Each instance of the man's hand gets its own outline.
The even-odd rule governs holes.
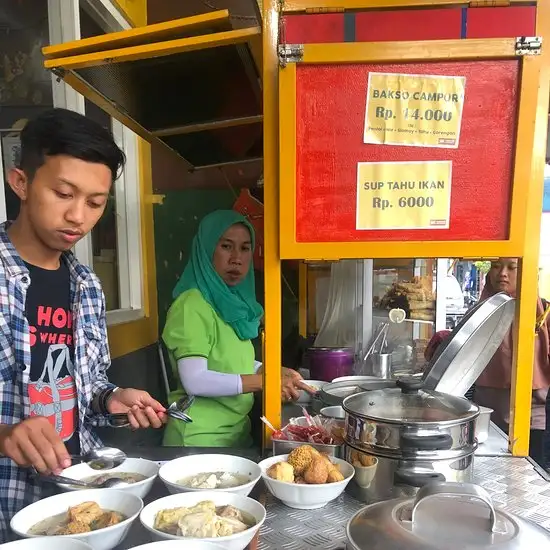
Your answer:
[[[45,417],[32,417],[14,425],[0,425],[0,454],[10,458],[18,465],[24,467],[33,466],[38,472],[59,474],[65,468],[71,466],[71,459],[62,440],[54,428]]]
[[[121,413],[127,413],[130,424],[133,429],[153,427],[154,428],[160,428],[167,420],[166,409],[157,401],[151,397],[149,393],[141,390],[130,388],[116,390],[109,398],[107,404],[108,412],[112,414]]]

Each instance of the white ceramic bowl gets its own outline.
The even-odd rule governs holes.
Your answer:
[[[319,391],[319,390],[328,383],[326,381],[314,380],[304,380],[303,382],[309,386]],[[310,394],[304,390],[299,390],[299,397],[296,403],[301,404],[307,403],[311,402],[311,394]]]
[[[0,548],[3,550],[92,550],[92,547],[81,541],[69,538],[48,537],[25,539],[9,543],[0,544]]]
[[[338,458],[330,457],[331,461],[338,466],[344,477],[344,480],[338,482],[314,485],[304,484],[297,484],[274,480],[267,475],[267,470],[274,464],[288,460],[288,455],[279,455],[264,460],[258,464],[262,470],[262,477],[269,491],[286,505],[292,508],[301,509],[315,509],[323,507],[329,502],[339,497],[355,474],[355,470],[353,466],[347,462]]]
[[[232,493],[247,496],[261,477],[261,468],[254,462],[244,458],[231,455],[219,454],[197,454],[181,457],[170,461],[162,466],[159,471],[159,476],[171,494],[190,492],[201,492],[208,491]],[[179,480],[210,472],[224,472],[242,475],[250,479],[248,483],[231,488],[219,489],[196,489],[183,486],[178,484]]]
[[[218,491],[212,492],[200,491],[174,494],[157,500],[146,506],[140,514],[140,520],[143,526],[151,533],[153,540],[176,540],[183,544],[187,541],[196,540],[217,544],[227,550],[244,550],[252,540],[263,524],[266,516],[266,510],[259,502],[248,497],[232,493]],[[229,536],[223,537],[199,539],[189,539],[168,534],[157,530],[153,527],[157,513],[162,510],[180,507],[191,507],[203,501],[213,501],[216,506],[223,506],[230,505],[246,513],[255,519],[256,524],[246,531]]]
[[[131,525],[139,515],[143,507],[143,501],[135,495],[115,489],[93,489],[89,490],[65,492],[36,502],[24,508],[13,517],[10,523],[11,528],[17,535],[34,540],[39,538],[27,532],[37,523],[50,517],[66,512],[68,508],[89,501],[94,501],[103,509],[119,512],[124,515],[127,519],[115,525],[87,533],[72,535],[51,537],[60,542],[70,538],[84,542],[91,546],[93,550],[111,550],[123,541],[127,534]]]
[[[345,412],[342,406],[331,406],[320,409],[320,415],[325,418],[334,420],[343,421],[345,420]]]
[[[160,467],[156,462],[139,458],[127,458],[121,465],[113,469],[104,472],[100,472],[92,469],[86,464],[78,464],[65,469],[61,475],[77,480],[81,480],[105,473],[135,473],[147,476],[145,480],[126,486],[117,487],[117,490],[133,494],[143,499],[148,494],[152,487]],[[84,490],[81,488],[58,484],[59,488],[65,491],[73,491]]]
[[[223,547],[217,544],[202,541],[194,539],[189,539],[188,541],[180,540],[174,541],[176,540],[154,542],[134,547],[129,550],[222,550]]]

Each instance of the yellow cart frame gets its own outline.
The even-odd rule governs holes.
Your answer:
[[[542,188],[550,88],[550,48],[546,44],[541,55],[521,57],[521,82],[509,238],[501,241],[393,242],[300,243],[296,241],[296,62],[289,62],[281,69],[275,48],[281,14],[295,12],[319,13],[363,9],[418,7],[437,7],[461,4],[455,1],[393,0],[364,0],[360,2],[290,0],[282,4],[272,0],[264,3],[264,102],[266,223],[269,222],[270,242],[266,244],[266,288],[270,289],[266,303],[266,337],[267,387],[277,387],[279,382],[276,369],[268,367],[280,364],[279,338],[280,314],[280,295],[272,290],[280,288],[280,259],[333,260],[348,258],[370,258],[437,257],[478,258],[514,257],[521,258],[521,274],[519,283],[516,333],[515,366],[513,376],[510,448],[513,455],[528,455],[534,340],[534,325],[538,270],[540,222],[542,209]],[[516,39],[464,39],[408,42],[317,44],[304,44],[300,63],[323,64],[346,63],[380,63],[412,61],[507,59],[516,57]],[[550,41],[550,2],[538,2],[537,36]],[[281,416],[280,396],[274,392],[266,395],[265,413],[275,423]],[[280,223],[278,244],[276,233],[278,219]]]
[[[448,0],[263,0],[263,33],[257,28],[231,30],[227,10],[50,47],[44,50],[46,67],[53,70],[70,85],[149,142],[158,138],[119,109],[78,75],[78,69],[100,65],[157,57],[238,43],[247,43],[263,78],[265,248],[265,338],[263,342],[265,371],[264,414],[277,426],[281,418],[281,259],[311,260],[372,257],[484,257],[512,256],[521,258],[521,274],[519,288],[516,358],[513,382],[511,449],[515,455],[526,455],[528,450],[534,338],[533,321],[535,313],[543,176],[546,142],[548,103],[550,91],[550,47],[543,45],[542,55],[523,58],[522,80],[517,134],[518,146],[515,162],[510,233],[508,241],[464,242],[350,243],[297,243],[294,236],[295,152],[295,104],[279,102],[280,97],[290,97],[295,85],[295,64],[289,63],[283,71],[279,69],[278,40],[281,17],[285,13],[322,13],[354,10],[441,7],[458,5],[483,6],[526,4],[528,0],[480,0],[469,2]],[[328,63],[418,60],[511,58],[515,56],[515,40],[452,40],[435,42],[314,44],[304,46],[303,63]],[[537,8],[537,35],[550,43],[550,2],[539,0]],[[150,181],[142,198],[147,209],[146,223],[152,223]],[[300,303],[300,330],[305,331],[305,303]],[[286,142],[279,151],[279,129],[284,130]],[[300,279],[303,287],[307,278],[302,266]],[[279,208],[282,198],[291,208]]]

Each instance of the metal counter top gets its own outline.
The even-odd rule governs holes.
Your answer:
[[[286,507],[269,494],[266,502],[267,520],[260,533],[258,550],[339,550],[345,548],[346,539],[345,530],[348,520],[365,505],[344,493],[339,499],[318,510],[294,510]],[[550,483],[543,479],[528,459],[508,457],[476,457],[474,469],[475,482],[485,488],[491,495],[496,506],[524,517],[550,530]]]
[[[474,463],[474,481],[485,488],[491,494],[495,505],[526,518],[550,530],[550,483],[547,475],[534,465],[530,459],[512,457],[508,452],[495,456],[483,456],[496,450],[506,448],[506,437],[496,426],[492,431],[493,436],[484,444]],[[365,505],[345,493],[339,499],[318,510],[295,510],[287,507],[270,495],[266,499],[267,519],[260,532],[258,550],[336,550],[345,547],[345,529],[348,519]],[[198,453],[224,453],[226,449],[160,448],[125,449],[128,455],[159,461],[165,461],[180,456]],[[126,550],[151,541],[149,535],[137,520],[126,539],[116,550]],[[168,494],[161,481],[157,480],[151,492],[145,500],[146,504]],[[228,452],[259,461],[260,455],[258,450],[251,449],[243,450],[234,449]],[[258,490],[263,489],[259,483]]]
[[[500,428],[491,422],[489,430],[489,437],[484,443],[480,444],[475,454],[477,456],[495,457],[496,456],[512,456],[508,449],[508,437]]]

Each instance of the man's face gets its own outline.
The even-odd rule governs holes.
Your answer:
[[[37,171],[31,183],[23,171],[15,169],[10,172],[9,179],[10,186],[22,201],[22,214],[38,239],[49,249],[61,252],[71,249],[82,237],[91,231],[104,212],[112,182],[111,170],[105,165],[83,161],[69,156],[60,155],[46,158],[45,162]]]

